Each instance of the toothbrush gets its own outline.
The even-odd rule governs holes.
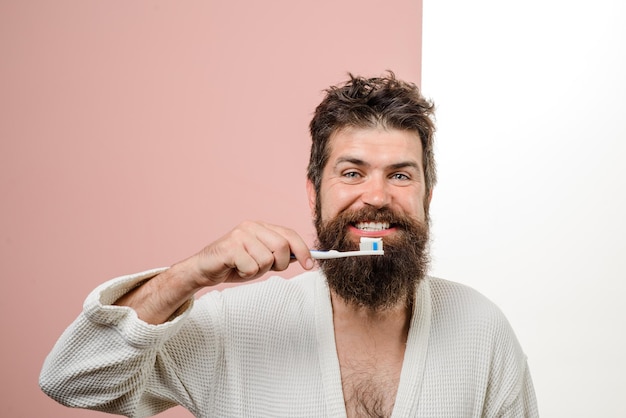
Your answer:
[[[377,255],[384,255],[382,238],[377,238],[361,237],[360,242],[360,249],[356,251],[347,251],[343,252],[335,250],[322,251],[320,250],[311,250],[311,256],[315,259],[330,259],[354,256]]]

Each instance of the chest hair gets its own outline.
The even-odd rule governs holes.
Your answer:
[[[394,406],[399,382],[400,368],[390,364],[375,364],[371,361],[359,362],[352,359],[345,360],[341,366],[342,384],[347,416],[352,417],[390,417]]]

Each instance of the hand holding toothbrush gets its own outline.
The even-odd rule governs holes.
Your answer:
[[[262,222],[247,222],[242,223],[227,234],[204,248],[196,254],[174,265],[118,299],[115,304],[133,307],[141,319],[149,323],[156,324],[165,322],[200,289],[217,285],[226,282],[244,282],[258,278],[270,270],[279,271],[287,269],[291,262],[298,261],[303,268],[310,270],[314,265],[310,250],[300,235],[291,229]]]
[[[288,228],[267,223],[246,221],[236,227],[226,235],[206,247],[188,261],[192,261],[198,275],[197,280],[200,285],[211,286],[225,282],[242,282],[256,279],[271,270],[276,271],[282,271],[288,268],[291,262],[298,261],[302,267],[308,270],[315,266],[306,244],[299,234]]]

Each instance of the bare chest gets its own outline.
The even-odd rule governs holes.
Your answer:
[[[403,356],[394,356],[389,353],[379,353],[365,352],[361,350],[347,350],[338,351],[339,357],[343,392],[347,415],[349,417],[390,417],[394,406],[400,378]]]

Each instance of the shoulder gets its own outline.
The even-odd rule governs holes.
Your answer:
[[[480,299],[487,301],[486,297],[476,290],[466,285],[456,282],[436,277],[428,276],[426,280],[430,288],[433,298],[441,298],[446,299],[450,298],[461,299]]]
[[[286,279],[282,277],[274,276],[260,281],[247,284],[243,284],[221,290],[212,291],[201,296],[195,303],[200,306],[211,305],[213,310],[218,309],[223,312],[229,311],[233,312],[240,311],[245,314],[257,314],[279,310],[283,311],[312,309],[315,302],[316,289],[324,278],[316,271],[304,273],[293,278]]]
[[[264,280],[252,283],[229,288],[222,291],[223,297],[227,299],[254,298],[273,296],[307,296],[314,293],[317,282],[323,279],[319,272],[315,271],[301,274],[292,278],[285,278],[277,276],[272,276]]]
[[[498,351],[504,349],[514,356],[525,360],[517,339],[509,322],[500,308],[485,296],[476,290],[466,285],[438,278],[428,277],[426,281],[430,294],[431,311],[433,331],[444,338],[457,339],[461,338],[466,342],[473,342],[484,347],[497,347]]]
[[[211,327],[220,338],[232,338],[242,344],[272,344],[272,341],[289,341],[300,338],[304,335],[314,335],[316,305],[320,301],[315,296],[320,276],[313,271],[290,279],[273,277],[254,283],[241,285],[219,291],[213,291],[205,294],[196,301],[192,315],[204,332]]]
[[[501,310],[490,300],[478,291],[464,284],[433,277],[427,277],[426,282],[430,292],[433,314],[442,316],[458,318],[491,318],[495,320],[501,320],[505,318]]]

